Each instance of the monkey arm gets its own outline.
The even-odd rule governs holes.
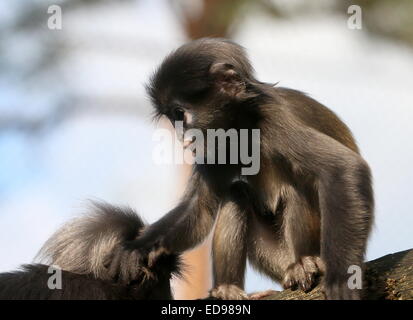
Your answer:
[[[182,252],[192,248],[201,242],[208,235],[212,228],[214,222],[213,209],[209,206],[205,206],[199,202],[205,199],[200,199],[200,195],[196,195],[190,199],[184,199],[181,203],[162,218],[147,228],[143,234],[137,239],[135,244],[137,248],[143,248],[147,247],[160,246],[171,252]],[[217,207],[214,211],[218,210]]]
[[[327,297],[331,299],[348,299],[358,295],[357,290],[348,290],[347,280],[349,276],[348,270],[351,265],[355,265],[361,268],[366,248],[367,240],[373,218],[374,201],[369,166],[358,156],[345,158],[347,163],[332,167],[322,172],[319,181],[319,199],[321,214],[321,256],[326,265],[326,271],[325,280]]]
[[[117,276],[120,282],[127,283],[133,279],[141,268],[149,267],[149,269],[155,265],[159,257],[166,253],[179,253],[195,246],[207,237],[213,226],[215,217],[218,210],[218,202],[204,182],[200,179],[199,175],[195,173],[188,185],[185,195],[178,205],[158,221],[147,227],[144,231],[138,238],[128,241],[114,250],[113,257],[110,262],[108,267],[110,275]]]
[[[188,185],[184,196],[178,205],[158,221],[148,227],[140,237],[136,241],[134,244],[136,248],[147,248],[151,251],[153,246],[160,246],[171,252],[181,252],[189,249],[197,245],[208,236],[213,226],[216,214],[218,210],[218,202],[205,182],[200,178],[199,174],[194,173]]]
[[[359,297],[358,290],[350,290],[347,285],[348,276],[347,272],[350,265],[357,265],[361,267],[366,246],[367,239],[373,218],[373,193],[371,183],[370,169],[364,160],[356,153],[332,138],[311,128],[306,127],[290,118],[288,125],[279,126],[276,141],[277,151],[290,161],[294,170],[304,174],[309,174],[315,177],[317,184],[321,217],[321,256],[326,266],[326,272],[324,280],[326,294],[329,299],[350,299]]]

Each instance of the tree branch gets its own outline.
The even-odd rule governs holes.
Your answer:
[[[409,300],[413,299],[413,249],[411,249],[384,256],[366,263],[365,280],[365,286],[366,290],[364,299],[373,300]],[[289,289],[274,294],[265,298],[265,300],[322,300],[324,298],[319,285],[308,294],[300,290],[293,291]]]

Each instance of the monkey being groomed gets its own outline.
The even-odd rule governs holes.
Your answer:
[[[207,161],[209,155],[221,156],[214,145],[200,143],[197,136],[191,136],[190,132],[196,130],[207,136],[209,130],[235,131],[242,134],[241,130],[259,130],[259,170],[250,175],[244,175],[245,164],[231,160],[224,163],[196,162],[185,194],[179,204],[161,219],[146,229],[138,239],[129,242],[124,248],[119,248],[111,270],[121,269],[128,263],[142,264],[153,259],[162,247],[173,253],[190,249],[207,237],[214,225],[213,250],[214,289],[210,293],[216,297],[226,299],[246,298],[243,285],[247,258],[255,268],[287,288],[300,288],[307,291],[314,287],[321,273],[325,295],[329,299],[361,299],[361,290],[348,287],[348,269],[353,266],[362,267],[365,250],[373,219],[374,200],[369,166],[360,154],[349,128],[328,108],[301,92],[264,83],[256,79],[251,65],[242,47],[226,39],[199,39],[182,46],[166,57],[154,74],[147,88],[157,115],[167,117],[175,126],[178,122],[183,132],[181,138],[187,148],[196,147],[196,154],[201,149]],[[244,149],[253,150],[255,141],[243,145],[241,140],[239,159]]]
[[[142,268],[135,264],[124,264],[115,273],[108,269],[115,250],[118,246],[123,246],[125,242],[136,238],[144,226],[140,217],[131,209],[124,209],[100,203],[95,205],[91,212],[66,224],[60,229],[48,240],[40,251],[39,258],[47,264],[34,264],[22,266],[22,270],[0,274],[0,299],[16,300],[21,299],[80,300],[87,299],[100,300],[125,299],[129,300],[148,299],[173,299],[169,280],[174,276],[180,276],[180,257],[175,254],[169,254],[164,251],[157,254],[157,260],[152,263],[150,268],[146,267]],[[50,263],[59,268],[52,267],[49,274]],[[59,274],[61,268],[61,279],[55,279]],[[124,278],[130,279],[125,283]]]

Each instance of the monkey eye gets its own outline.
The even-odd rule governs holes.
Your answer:
[[[174,108],[172,113],[174,120],[181,121],[185,120],[184,119],[184,116],[185,112],[181,107],[178,107]]]

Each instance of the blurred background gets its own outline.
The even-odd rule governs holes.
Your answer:
[[[351,128],[373,172],[376,198],[376,220],[367,255],[368,260],[413,247],[412,227],[413,223],[411,182],[413,178],[412,122],[413,110],[413,0],[316,1],[294,0],[187,0],[179,1],[157,0],[121,0],[115,1],[93,0],[1,0],[0,5],[0,272],[17,268],[20,264],[30,262],[49,235],[67,219],[83,212],[87,199],[98,199],[135,208],[150,222],[156,220],[175,205],[184,187],[189,168],[176,165],[156,165],[151,158],[154,146],[151,135],[157,126],[168,126],[151,122],[151,107],[144,91],[144,83],[165,55],[186,41],[205,36],[228,37],[246,47],[260,80],[302,90],[334,110]],[[175,283],[177,298],[195,298],[205,296],[210,285],[210,267],[207,243],[187,255],[187,262],[191,264],[187,283]],[[280,287],[248,268],[246,287],[248,292]],[[362,30],[348,28],[348,8],[352,3],[362,7]],[[48,29],[48,7],[55,4],[62,8],[62,30]]]

